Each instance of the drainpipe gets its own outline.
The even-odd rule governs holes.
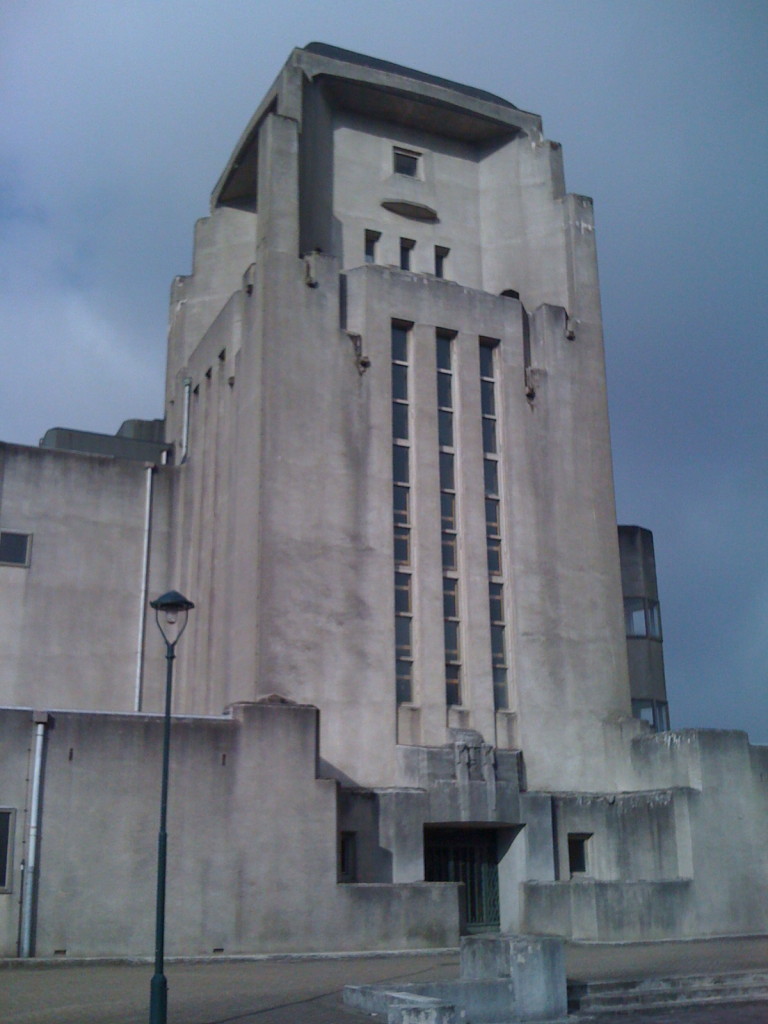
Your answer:
[[[45,739],[45,730],[49,717],[46,712],[34,711],[33,716],[35,745],[29,825],[28,848],[24,874],[21,917],[21,926],[20,957],[27,958],[32,957],[32,931],[36,892],[37,859],[40,807],[40,797],[42,786],[43,751]]]
[[[188,377],[183,379],[184,397],[183,412],[182,435],[182,446],[179,464],[183,464],[186,460],[188,452],[190,411],[191,391],[192,380]]]
[[[142,564],[136,660],[136,666],[134,710],[139,713],[142,709],[143,699],[143,682],[145,627],[148,590],[148,580],[150,549],[150,537],[152,506],[154,465],[145,466],[146,475]]]

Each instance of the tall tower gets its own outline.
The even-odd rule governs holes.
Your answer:
[[[322,756],[331,775],[364,786],[402,785],[413,750],[441,748],[463,729],[494,750],[522,750],[530,785],[543,789],[610,785],[603,733],[630,713],[591,200],[565,193],[560,146],[544,138],[540,119],[491,94],[321,44],[294,51],[242,136],[213,194],[210,216],[197,225],[193,273],[173,285],[167,383],[167,437],[184,456],[177,482],[176,579],[197,602],[178,708],[193,713],[218,713],[225,704],[273,693],[320,708]]]

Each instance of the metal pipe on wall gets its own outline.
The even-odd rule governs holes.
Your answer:
[[[190,417],[191,388],[192,380],[188,377],[183,380],[184,394],[182,431],[182,449],[179,464],[183,464],[186,460],[188,452],[189,437]]]
[[[40,808],[40,796],[42,788],[43,751],[45,740],[45,730],[49,715],[44,712],[33,712],[34,730],[34,754],[27,854],[24,875],[21,912],[20,943],[20,957],[27,958],[33,956],[32,941],[33,922],[36,893],[37,860]]]
[[[144,515],[142,569],[139,610],[134,705],[134,710],[138,712],[142,711],[143,697],[144,645],[145,641],[150,545],[154,466],[149,464],[146,468],[145,502]]]

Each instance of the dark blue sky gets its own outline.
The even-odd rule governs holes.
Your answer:
[[[547,136],[563,143],[568,190],[593,196],[596,210],[619,520],[648,526],[655,534],[673,726],[747,728],[754,741],[768,743],[768,490],[766,486],[768,289],[766,171],[768,163],[768,6],[761,0],[573,0],[285,0],[279,5],[251,0],[97,2],[31,0],[0,5],[0,312],[6,360],[0,379],[0,439],[33,445],[54,424],[113,433],[125,417],[161,415],[168,288],[174,274],[189,272],[193,221],[206,214],[208,196],[244,125],[293,46],[318,39],[486,89],[542,115]]]

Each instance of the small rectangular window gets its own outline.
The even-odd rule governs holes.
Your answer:
[[[411,255],[416,243],[413,239],[401,238],[400,241],[400,269],[408,272],[411,268]]]
[[[642,597],[624,597],[624,604],[625,626],[627,637],[643,637],[647,635],[646,626],[644,600]]]
[[[419,161],[420,153],[396,147],[393,151],[393,168],[395,173],[405,175],[411,177],[417,177],[419,170]]]
[[[636,699],[632,698],[632,716],[647,723],[656,732],[668,731],[670,727],[668,706],[667,702],[648,699]]]
[[[445,276],[446,263],[450,249],[440,246],[435,246],[435,275],[439,278],[444,278]]]
[[[365,230],[365,238],[364,259],[366,263],[376,263],[376,246],[381,236],[379,231]]]
[[[0,892],[7,892],[12,890],[12,848],[14,829],[15,813],[14,809],[0,809]]]
[[[20,566],[27,566],[29,562],[31,534],[8,531],[0,531],[0,564]]]
[[[569,869],[571,877],[578,874],[587,874],[588,870],[588,844],[593,834],[579,833],[568,833],[568,847]]]

